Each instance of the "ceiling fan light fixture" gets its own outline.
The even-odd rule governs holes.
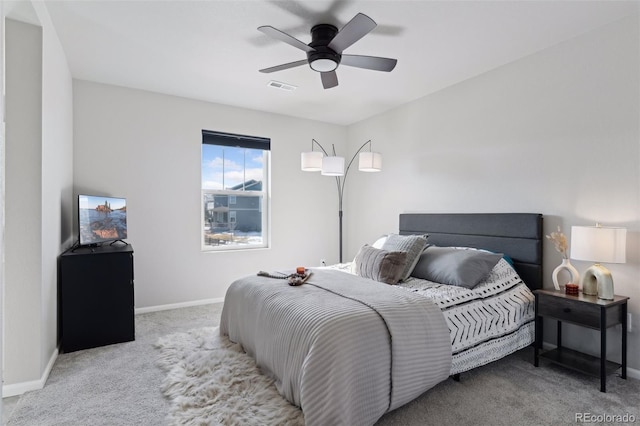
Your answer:
[[[333,71],[338,67],[338,63],[332,59],[326,58],[321,58],[310,61],[310,66],[314,71],[321,72],[329,72]]]
[[[376,27],[376,23],[369,17],[362,13],[357,13],[352,19],[339,30],[336,26],[323,23],[315,25],[311,28],[311,41],[308,45],[286,33],[271,26],[262,26],[257,29],[269,36],[286,43],[307,53],[307,61],[301,60],[258,70],[263,74],[280,71],[308,64],[312,70],[319,72],[323,88],[328,89],[338,86],[338,79],[336,70],[341,63],[343,56],[343,51],[372,31]],[[397,59],[359,55],[352,55],[346,54],[344,58],[346,58],[345,65],[358,68],[388,72],[394,69]]]

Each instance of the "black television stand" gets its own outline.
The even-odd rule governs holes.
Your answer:
[[[81,349],[86,349],[116,343],[131,341],[135,339],[134,310],[134,278],[133,249],[131,245],[112,245],[105,244],[95,247],[81,246],[91,250],[66,251],[59,258],[59,305],[58,309],[59,319],[59,334],[61,351],[66,353]]]

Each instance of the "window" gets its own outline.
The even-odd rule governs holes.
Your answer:
[[[239,135],[203,130],[201,177],[202,203],[202,250],[227,250],[268,247],[268,171],[270,148],[270,139]]]

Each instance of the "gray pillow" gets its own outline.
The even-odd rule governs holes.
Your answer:
[[[401,275],[400,280],[403,281],[410,277],[412,272],[418,261],[421,254],[427,246],[427,235],[407,235],[389,234],[386,240],[382,246],[382,250],[407,252],[407,259],[405,268]]]
[[[491,271],[503,256],[502,254],[469,249],[457,249],[445,247],[430,246],[424,251],[412,273],[413,277],[420,278],[435,282],[464,287],[471,289],[480,283]]]
[[[355,258],[355,273],[360,276],[389,284],[397,284],[405,266],[407,257],[406,252],[392,252],[365,245],[360,250]]]

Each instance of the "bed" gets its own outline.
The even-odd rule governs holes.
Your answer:
[[[542,247],[543,235],[542,214],[517,213],[513,214],[401,214],[399,228],[401,234],[429,234],[428,243],[440,246],[478,248],[506,254],[505,259],[499,262],[484,282],[470,290],[458,287],[444,286],[419,280],[411,280],[400,285],[431,298],[441,307],[450,329],[453,359],[450,374],[456,375],[501,358],[531,344],[534,339],[534,299],[530,290],[542,289]],[[486,304],[499,314],[500,322],[492,322],[483,315]],[[481,327],[488,322],[489,326]]]
[[[280,393],[290,402],[301,407],[308,425],[344,424],[355,425],[372,425],[385,413],[404,405],[446,378],[498,359],[533,342],[533,297],[529,289],[542,288],[542,215],[519,213],[515,214],[401,214],[398,236],[428,235],[428,243],[441,250],[496,252],[499,259],[485,279],[471,290],[411,276],[398,285],[390,285],[345,272],[350,265],[313,269],[313,276],[303,285],[291,288],[280,280],[256,276],[246,277],[233,283],[227,293],[221,319],[220,332],[241,345],[255,360],[264,373],[273,377]]]

